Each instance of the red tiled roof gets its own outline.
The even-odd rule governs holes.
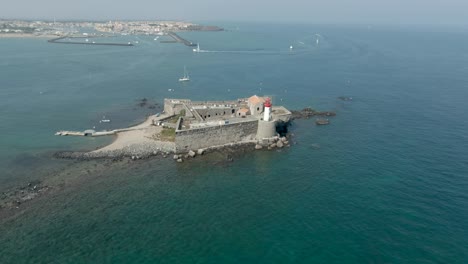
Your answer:
[[[256,95],[252,96],[248,99],[249,104],[254,105],[259,104],[257,103],[262,103],[266,100],[262,97],[260,97]]]
[[[238,112],[244,113],[248,113],[249,111],[249,109],[245,108],[241,108],[241,110],[240,108]]]

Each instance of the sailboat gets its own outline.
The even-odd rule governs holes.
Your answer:
[[[198,43],[197,44],[197,48],[195,48],[194,47],[193,52],[200,52],[200,47]]]
[[[185,82],[190,81],[189,75],[188,74],[186,70],[186,68],[184,65],[184,76],[181,78],[179,78],[179,82]]]

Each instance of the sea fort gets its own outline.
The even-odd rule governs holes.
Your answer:
[[[277,131],[288,124],[292,116],[292,112],[282,106],[274,106],[270,98],[254,95],[248,98],[226,101],[193,101],[189,99],[164,99],[164,112],[149,116],[146,121],[137,126],[109,131],[101,131],[87,130],[83,132],[73,131],[59,131],[55,135],[96,136],[117,135],[115,141],[108,146],[89,152],[72,152],[60,153],[60,157],[77,158],[129,157],[136,158],[145,157],[160,154],[166,155],[170,153],[179,154],[188,154],[192,157],[198,154],[202,154],[208,150],[232,146],[252,145],[252,149],[272,148],[288,146],[289,143],[285,137],[281,137]]]

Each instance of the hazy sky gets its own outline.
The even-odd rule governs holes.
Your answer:
[[[219,20],[238,21],[281,21],[321,23],[374,23],[397,24],[468,24],[468,0],[307,0],[229,0],[223,1],[207,0],[82,0],[14,0],[2,2],[0,9],[0,18],[20,18],[43,19],[89,19],[100,20],[133,19],[170,19],[200,21],[215,21]]]

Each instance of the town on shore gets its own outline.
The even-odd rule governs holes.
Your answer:
[[[84,34],[104,34],[137,35],[154,35],[163,34],[166,32],[189,31],[221,31],[224,29],[217,26],[213,26],[201,25],[188,22],[178,21],[88,21],[47,21],[11,20],[4,20],[0,19],[0,37],[45,37],[69,35]]]

